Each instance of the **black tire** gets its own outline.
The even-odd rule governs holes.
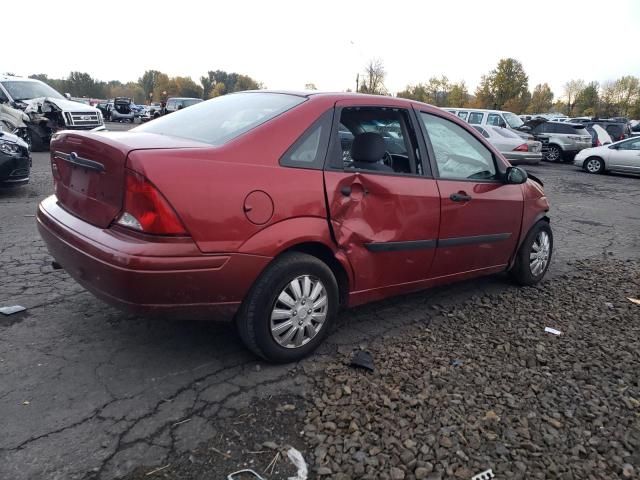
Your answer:
[[[604,172],[605,166],[604,162],[601,158],[597,157],[589,157],[584,161],[583,166],[583,170],[588,173],[595,174],[600,174]]]
[[[284,363],[298,361],[312,352],[320,345],[329,330],[338,310],[339,294],[337,282],[333,273],[327,265],[316,257],[300,252],[289,252],[284,254],[269,265],[256,281],[244,301],[237,316],[237,324],[240,335],[247,348],[262,358],[275,363]],[[277,298],[286,286],[296,278],[305,275],[313,276],[321,281],[326,291],[328,302],[325,320],[317,334],[304,345],[294,348],[288,348],[280,345],[271,333],[271,313],[276,303]]]
[[[39,135],[35,132],[29,129],[28,134],[30,138],[31,150],[33,152],[40,152],[47,151],[49,147],[49,143]]]
[[[551,228],[548,222],[544,220],[540,220],[532,227],[520,247],[516,256],[516,260],[513,267],[509,272],[514,281],[524,286],[529,286],[537,284],[545,275],[551,262],[553,250],[553,236]],[[545,232],[548,235],[549,245],[548,257],[543,269],[539,272],[532,272],[530,255],[533,251],[533,246],[541,232]]]
[[[546,153],[545,154],[545,160],[552,162],[561,162],[563,158],[563,151],[559,146],[554,144],[550,144]]]

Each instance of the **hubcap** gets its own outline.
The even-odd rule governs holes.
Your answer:
[[[587,170],[591,173],[597,173],[600,169],[600,163],[597,159],[593,159],[588,162],[587,163]]]
[[[303,275],[296,278],[286,285],[277,298],[271,313],[270,327],[273,338],[281,346],[287,348],[298,348],[306,344],[318,334],[324,324],[328,309],[328,297],[325,287],[318,278],[307,275]]]
[[[540,231],[536,237],[530,253],[530,271],[535,276],[539,276],[545,269],[549,261],[551,245],[548,233],[544,231]]]

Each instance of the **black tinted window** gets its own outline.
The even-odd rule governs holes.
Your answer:
[[[333,114],[333,109],[324,114],[307,129],[304,133],[289,149],[281,159],[281,165],[294,167],[320,169],[323,167],[327,149],[328,141],[330,137]]]
[[[159,118],[138,127],[132,130],[191,139],[215,145],[221,145],[266,122],[305,101],[304,97],[285,94],[251,92],[226,95],[178,110],[170,115]]]
[[[478,112],[471,112],[469,115],[468,122],[471,124],[481,124],[483,119],[484,113]]]

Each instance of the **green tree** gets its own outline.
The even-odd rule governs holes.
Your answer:
[[[479,108],[495,108],[496,103],[495,96],[493,90],[492,81],[491,76],[483,75],[479,84],[475,92],[475,98],[471,104],[472,107]]]
[[[526,112],[532,114],[549,112],[552,106],[554,95],[547,83],[542,84],[535,85],[531,99]]]
[[[576,115],[580,115],[597,116],[599,105],[599,83],[594,81],[588,84],[576,95],[574,105],[574,111]]]
[[[449,106],[454,107],[463,107],[467,105],[469,100],[469,94],[466,85],[464,81],[460,81],[460,82],[452,84],[449,93],[447,102]]]
[[[528,78],[521,63],[517,60],[512,58],[506,58],[499,61],[496,69],[492,70],[489,76],[489,82],[494,99],[494,108],[498,109],[502,109],[509,100],[513,106],[517,103],[520,106],[526,102],[526,98],[528,94]]]
[[[143,73],[143,75],[139,78],[138,83],[142,89],[144,94],[145,100],[153,101],[153,94],[158,82],[159,76],[164,74],[156,70],[148,70]]]
[[[425,86],[420,83],[416,85],[407,85],[405,90],[401,91],[397,93],[397,97],[409,99],[422,102],[428,103],[428,100]]]
[[[231,73],[221,70],[209,71],[206,76],[201,77],[200,81],[203,91],[203,98],[211,98],[215,96],[219,96],[224,94],[247,90],[256,90],[262,88],[262,84],[258,82],[249,76],[233,72]],[[221,87],[217,85],[222,84]]]

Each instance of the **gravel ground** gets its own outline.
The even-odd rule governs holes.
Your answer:
[[[476,297],[454,309],[437,309],[431,318],[402,335],[370,346],[377,368],[373,374],[347,367],[348,356],[327,366],[322,376],[316,378],[316,387],[306,420],[305,433],[314,455],[316,473],[332,478],[401,479],[469,478],[490,467],[498,478],[520,479],[539,478],[585,479],[598,478],[638,478],[640,459],[640,307],[625,298],[640,296],[640,262],[576,262],[572,274],[557,278],[536,288],[510,289],[493,296]],[[560,337],[544,332],[546,325],[562,331]]]
[[[305,454],[312,478],[351,479],[467,479],[490,467],[498,479],[593,479],[638,478],[640,456],[640,308],[625,297],[640,297],[640,261],[589,260],[571,262],[572,273],[561,275],[537,287],[520,289],[513,287],[489,295],[475,296],[456,306],[432,304],[416,322],[362,346],[372,353],[376,368],[373,373],[348,366],[352,351],[343,347],[338,354],[304,361],[290,372],[292,376],[304,372],[309,381],[304,399],[276,396],[257,401],[219,423],[216,436],[189,453],[170,457],[163,469],[154,473],[152,467],[139,468],[126,479],[220,479],[238,468],[253,468],[267,479],[284,479],[295,472],[284,453],[290,444]],[[562,331],[559,336],[543,332],[546,326]]]

